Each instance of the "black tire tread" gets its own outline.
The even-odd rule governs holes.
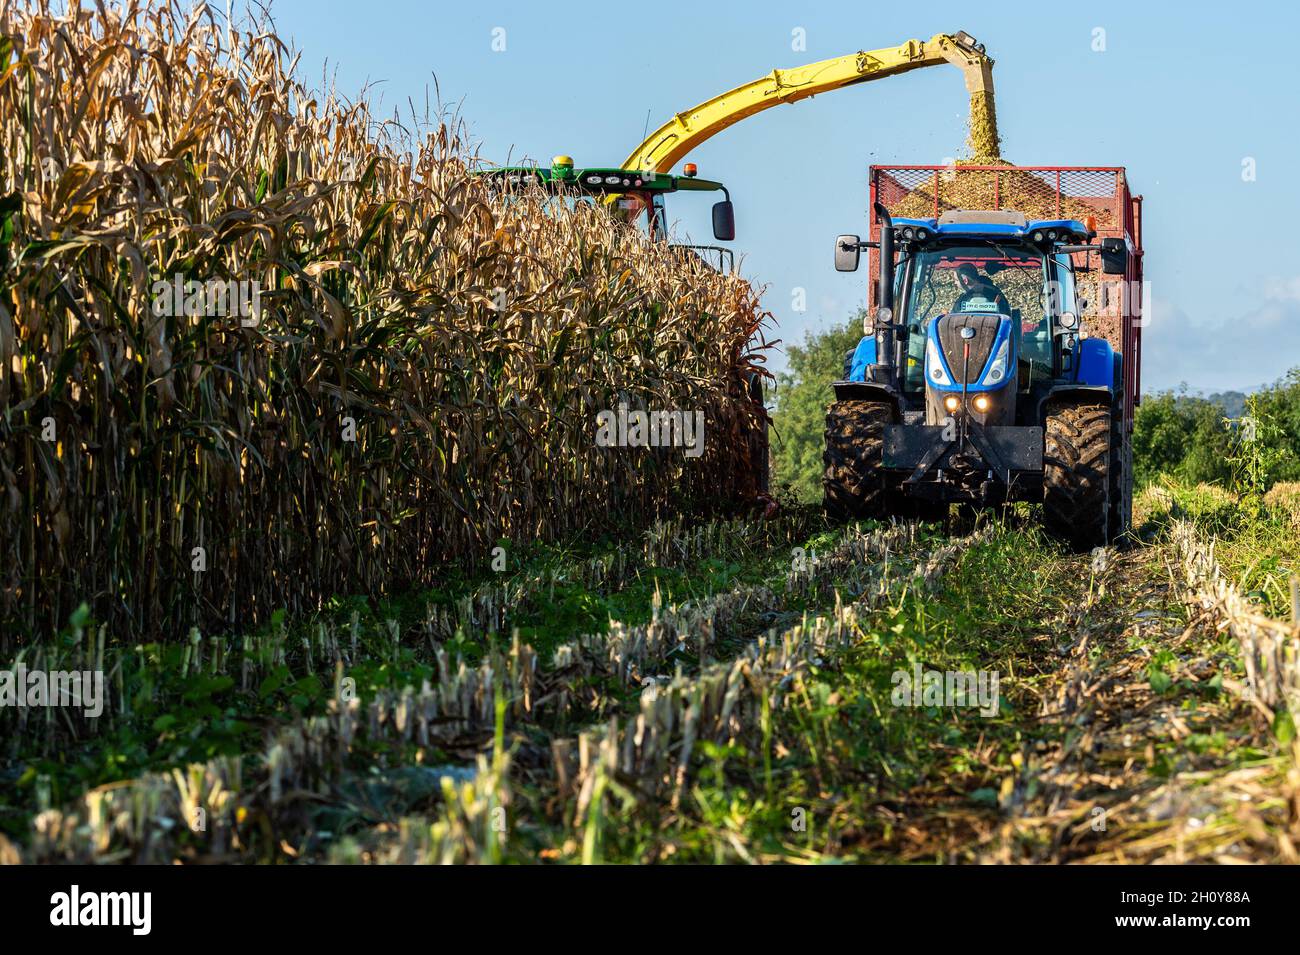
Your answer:
[[[859,400],[849,400],[832,403],[826,415],[823,490],[827,515],[836,520],[883,519],[887,514],[885,473],[883,469],[884,427],[893,421],[892,407],[888,403]]]
[[[1044,525],[1048,534],[1066,543],[1077,552],[1107,545],[1113,520],[1111,509],[1112,434],[1110,409],[1104,405],[1074,404],[1049,407],[1046,422],[1044,461]]]

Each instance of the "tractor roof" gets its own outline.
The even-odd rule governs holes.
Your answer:
[[[942,215],[937,219],[893,218],[895,230],[903,228],[924,228],[937,237],[1033,237],[1035,233],[1057,232],[1064,240],[1092,238],[1096,234],[1084,223],[1071,219],[1027,220],[1022,214],[1003,210],[982,211],[956,210]]]

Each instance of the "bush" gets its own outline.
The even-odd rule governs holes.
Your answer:
[[[1242,465],[1248,458],[1255,467],[1249,483],[1258,491],[1280,481],[1300,480],[1300,459],[1295,452],[1300,445],[1300,369],[1294,369],[1282,380],[1245,399],[1239,416],[1228,415],[1222,402],[1170,391],[1144,397],[1138,409],[1133,437],[1135,474],[1140,484],[1165,474],[1193,483],[1209,482],[1229,487],[1242,482]],[[1264,444],[1255,448],[1249,447],[1256,438]]]
[[[833,400],[832,382],[842,377],[845,352],[857,346],[862,337],[862,312],[848,322],[820,332],[806,334],[803,346],[788,346],[789,372],[779,375],[778,408],[773,417],[775,428],[774,482],[778,487],[786,484],[800,501],[819,504],[822,497],[824,430],[826,409]]]
[[[1232,473],[1228,459],[1231,441],[1220,405],[1206,399],[1166,392],[1144,398],[1137,411],[1133,439],[1134,470],[1139,483],[1150,481],[1163,473],[1193,482],[1227,483]]]
[[[1294,527],[1300,532],[1300,482],[1289,481],[1276,483],[1265,496],[1264,500],[1265,506]]]

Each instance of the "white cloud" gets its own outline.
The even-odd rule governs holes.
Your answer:
[[[1183,309],[1157,297],[1150,325],[1143,330],[1143,389],[1145,393],[1177,387],[1182,382],[1200,391],[1251,390],[1278,379],[1293,367],[1300,366],[1300,294],[1293,298],[1275,298],[1241,316],[1210,321],[1192,321]]]
[[[1287,278],[1273,277],[1266,280],[1264,288],[1264,296],[1268,301],[1300,302],[1300,276]]]

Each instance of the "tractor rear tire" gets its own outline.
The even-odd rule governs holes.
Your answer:
[[[894,420],[892,407],[889,403],[860,400],[846,400],[833,403],[826,416],[823,484],[825,511],[834,520],[882,519],[889,513],[886,501],[886,476],[883,467],[884,428]]]
[[[1111,410],[1105,405],[1073,404],[1052,406],[1047,413],[1044,458],[1044,525],[1048,534],[1064,542],[1077,552],[1107,545],[1112,524],[1111,500],[1112,482],[1112,441]]]

